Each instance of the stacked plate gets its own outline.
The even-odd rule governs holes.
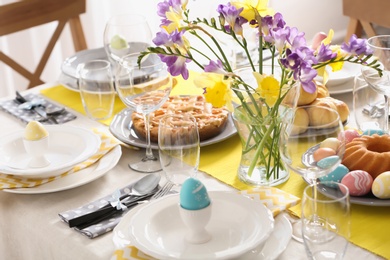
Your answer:
[[[291,237],[291,224],[281,215],[276,224],[269,210],[260,202],[239,194],[230,192],[208,192],[212,203],[212,216],[206,228],[212,236],[211,240],[203,244],[192,244],[184,240],[187,230],[181,218],[179,212],[179,194],[172,194],[133,209],[125,216],[114,230],[114,243],[117,248],[133,245],[146,254],[158,259],[229,259],[233,258],[258,259],[269,259],[264,254],[276,256],[284,250]]]
[[[50,164],[44,167],[34,168],[30,167],[29,164],[32,158],[25,150],[23,141],[24,135],[24,130],[18,131],[2,136],[0,143],[0,172],[4,174],[12,175],[16,177],[41,179],[58,176],[72,169],[76,165],[85,161],[97,152],[101,144],[101,140],[98,135],[89,130],[77,127],[62,125],[49,125],[45,127],[49,134],[49,147],[45,157],[49,160]],[[72,188],[90,181],[97,178],[95,174],[88,177],[84,175],[79,179],[69,175],[54,181],[45,185],[29,188],[5,189],[4,191],[19,193],[39,193],[52,192]],[[119,146],[119,150],[115,149],[109,153],[116,158],[108,158],[102,161],[108,163],[112,169],[114,161],[116,165],[121,153]],[[101,164],[99,168],[104,168],[106,173],[108,169]]]

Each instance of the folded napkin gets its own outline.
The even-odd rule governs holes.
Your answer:
[[[68,210],[59,214],[60,218],[65,222],[68,223],[70,219],[87,214],[88,213],[93,212],[109,204],[117,203],[118,198],[131,192],[133,185],[137,182],[134,182],[122,188],[114,193],[98,199],[75,209]],[[94,238],[98,236],[102,235],[112,230],[119,222],[124,214],[128,212],[128,210],[117,210],[119,211],[108,219],[102,221],[97,224],[92,225],[83,229],[75,227],[73,229],[90,238]]]
[[[37,121],[42,118],[32,110],[28,110],[19,108],[20,104],[16,102],[12,99],[13,100],[7,100],[0,103],[0,109],[8,113],[17,118],[26,124],[31,121],[35,120]],[[38,95],[30,93],[25,96],[26,100],[31,100],[39,98],[42,99],[42,104],[45,108],[50,109],[57,109],[61,107],[45,99]],[[55,116],[56,121],[60,124],[62,124],[72,120],[76,119],[76,115],[68,111],[64,111],[64,112],[60,114]],[[49,120],[45,120],[47,121],[42,121],[42,124],[54,124]]]
[[[300,199],[297,197],[281,190],[273,187],[260,187],[251,189],[239,191],[242,195],[247,196],[260,203],[263,203],[267,208],[271,210],[274,216],[287,209],[299,203]],[[124,248],[116,249],[110,260],[154,260],[156,259],[142,252],[132,245],[129,245]]]
[[[54,181],[70,174],[73,174],[83,169],[88,167],[97,161],[110,151],[117,145],[120,143],[116,139],[97,129],[92,129],[96,134],[100,136],[101,140],[101,144],[99,150],[87,160],[78,164],[68,171],[60,175],[53,177],[39,179],[37,178],[25,178],[18,176],[0,173],[0,190],[5,189],[22,188],[26,188],[38,186],[46,183]]]

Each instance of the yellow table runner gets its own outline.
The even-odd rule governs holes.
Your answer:
[[[390,259],[390,246],[388,233],[390,229],[390,207],[375,207],[356,205],[352,205],[351,210],[351,236],[350,241],[355,244],[383,257]],[[240,190],[246,190],[251,188],[238,180],[236,172],[239,164],[241,153],[241,145],[238,135],[234,137],[219,143],[201,148],[200,164],[199,170],[203,171],[219,180]],[[77,111],[84,113],[79,95],[79,93],[67,89],[61,86],[56,86],[52,88],[42,90],[42,94]],[[306,184],[300,176],[294,173],[291,173],[290,179],[277,187],[300,198]],[[200,94],[204,91],[195,87],[192,80],[196,73],[191,72],[189,80],[185,81],[179,78],[177,85],[172,91],[172,95],[185,94]],[[116,103],[114,113],[117,113],[125,107],[119,99]],[[296,214],[300,216],[300,207],[296,206],[290,209]],[[108,125],[110,120],[103,122]]]

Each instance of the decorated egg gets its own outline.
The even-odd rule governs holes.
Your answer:
[[[334,150],[336,152],[338,148],[341,143],[341,141],[336,138],[332,137],[326,139],[320,143],[320,148],[330,148]]]
[[[320,160],[320,161],[317,162],[317,166],[321,168],[325,169],[329,168],[333,166],[339,161],[340,161],[340,157],[336,155],[333,155]]]
[[[30,121],[27,125],[25,129],[24,136],[25,139],[30,141],[34,141],[42,139],[48,136],[49,135],[47,130],[45,128],[40,122],[36,121]]]
[[[379,129],[368,129],[364,131],[363,134],[363,135],[367,135],[370,136],[374,134],[380,135],[384,135],[386,133],[383,130]]]
[[[334,150],[330,148],[318,148],[315,152],[314,150],[313,157],[316,162],[317,162],[323,159],[324,158],[335,155],[336,154],[335,150]]]
[[[351,196],[361,196],[365,195],[370,192],[372,184],[373,184],[373,179],[371,175],[365,171],[359,170],[355,170],[346,174],[341,181],[341,183],[348,187]]]
[[[206,189],[202,182],[196,179],[192,178],[188,178],[183,184],[180,191],[180,204],[182,208],[189,210],[199,210],[205,208],[210,205],[210,201],[207,190]]]
[[[372,187],[372,192],[377,198],[384,199],[389,199],[390,197],[390,171],[386,171],[377,176],[373,182]]]
[[[340,164],[336,169],[327,175],[320,177],[320,182],[331,182],[331,181],[340,183],[343,178],[349,171],[349,169],[345,166],[342,164]],[[328,184],[327,186],[329,186]],[[326,186],[326,183],[325,184]]]
[[[345,137],[345,142],[347,143],[351,142],[354,138],[361,136],[360,135],[358,131],[354,129],[348,129],[344,131]]]

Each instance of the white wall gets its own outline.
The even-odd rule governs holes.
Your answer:
[[[327,31],[332,27],[335,31],[335,43],[343,41],[348,19],[342,15],[342,0],[269,0],[272,7],[283,14],[289,26],[297,27],[301,31],[306,32],[306,39],[309,41],[317,31]],[[158,31],[159,20],[156,14],[156,6],[159,0],[87,0],[87,13],[81,17],[86,36],[87,42],[89,48],[97,48],[102,46],[103,42],[102,37],[105,23],[112,15],[132,12],[144,14],[148,19],[153,32]],[[34,69],[44,48],[48,41],[49,37],[48,31],[53,31],[56,25],[52,24],[39,27],[31,32],[24,31],[0,38],[0,49],[10,56],[17,59],[17,61],[23,64],[27,64],[30,70]],[[74,52],[68,27],[66,31],[61,37],[61,42],[56,45],[54,53],[50,59],[49,64],[44,71],[42,77],[43,81],[55,81],[61,73],[60,66],[65,58],[71,56]],[[25,79],[19,75],[13,72],[4,64],[0,63],[0,97],[9,95],[13,95],[15,89],[22,90],[27,87],[27,83]],[[226,2],[226,0],[189,0],[189,6],[191,10],[192,17],[199,17],[216,16],[216,9],[218,4]],[[0,0],[0,4],[4,4],[10,0]]]

